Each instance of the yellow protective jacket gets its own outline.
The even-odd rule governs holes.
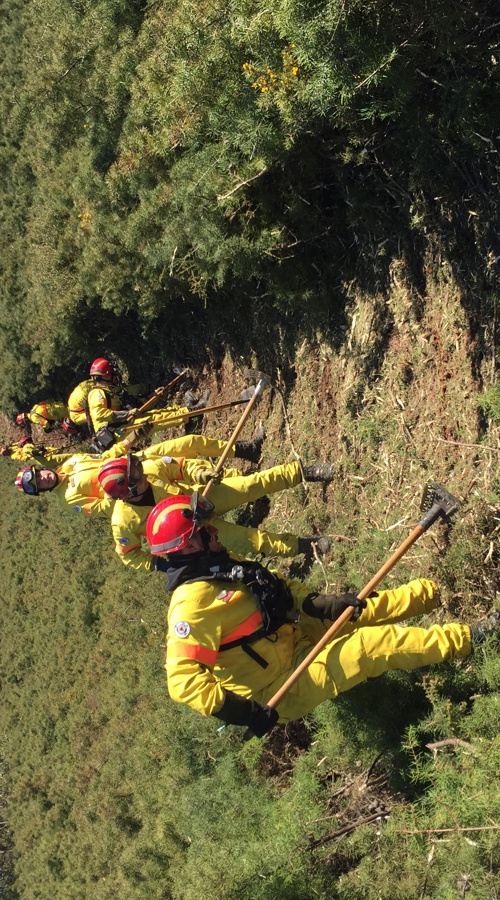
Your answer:
[[[87,400],[90,389],[95,385],[93,379],[86,379],[75,387],[68,398],[67,404],[69,417],[73,423],[80,427],[87,425],[87,416],[85,408],[87,404]]]
[[[121,408],[120,389],[116,386],[93,385],[90,389],[87,396],[87,403],[89,416],[95,433],[101,428],[114,422],[113,413]]]
[[[250,646],[268,664],[264,669],[239,646],[223,651],[224,644],[260,630],[261,618],[255,598],[242,582],[232,584],[201,581],[179,585],[173,592],[169,606],[166,663],[168,687],[172,700],[186,703],[205,716],[218,712],[224,704],[226,690],[262,703],[267,703],[303,660],[332,623],[314,619],[301,612],[300,622],[282,625],[272,637],[259,639]],[[376,592],[367,601],[367,606],[356,623],[348,623],[321,651],[279,705],[280,721],[284,722],[304,716],[320,703],[390,669],[409,669],[467,656],[470,652],[470,632],[468,626],[453,623],[426,628],[402,627],[395,623],[429,612],[437,606],[439,595],[433,583],[422,578],[394,590]],[[296,581],[288,581],[298,612],[309,591],[306,585]]]
[[[44,431],[49,431],[54,424],[63,420],[69,414],[66,406],[62,401],[52,400],[46,400],[34,405],[27,414],[27,418],[31,423],[42,427]]]
[[[103,492],[98,480],[98,473],[104,461],[122,456],[127,452],[127,446],[120,442],[101,455],[81,454],[53,454],[50,459],[51,467],[55,469],[59,479],[57,484],[50,493],[77,513],[82,513],[86,516],[100,516],[110,519],[112,513],[114,501]]]

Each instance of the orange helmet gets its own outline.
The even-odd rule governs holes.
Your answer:
[[[38,495],[39,491],[36,479],[36,472],[39,471],[39,467],[32,465],[34,466],[27,466],[20,470],[15,480],[15,485],[29,495]]]
[[[106,358],[97,358],[92,362],[90,369],[90,376],[96,376],[104,380],[114,383],[118,380],[118,371],[117,367],[113,362]]]
[[[143,468],[139,458],[128,453],[127,457],[123,457],[108,461],[100,468],[98,475],[98,481],[104,492],[113,499],[124,499],[129,493],[133,493],[143,473]]]
[[[179,495],[165,498],[156,505],[148,517],[146,524],[146,534],[152,555],[171,554],[185,548],[190,538],[201,529],[213,513],[214,507],[211,502],[195,493],[191,496]]]

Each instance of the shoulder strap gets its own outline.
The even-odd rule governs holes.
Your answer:
[[[259,563],[251,561],[243,561],[236,564],[229,558],[221,564],[210,567],[209,560],[200,561],[202,566],[197,566],[195,571],[187,571],[182,579],[182,583],[190,583],[198,581],[241,582],[250,590],[255,599],[262,618],[262,627],[253,635],[238,639],[239,643],[245,644],[276,633],[279,628],[288,621],[288,612],[292,609],[294,602],[290,589],[284,580]]]

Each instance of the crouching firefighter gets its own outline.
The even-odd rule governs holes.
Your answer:
[[[147,521],[147,536],[152,554],[164,556],[169,562],[167,590],[173,592],[169,603],[166,666],[168,688],[172,700],[186,703],[205,716],[213,716],[229,724],[247,726],[260,738],[277,723],[301,718],[323,702],[391,669],[410,669],[469,656],[473,645],[499,630],[498,619],[486,627],[449,623],[424,628],[399,626],[398,622],[430,612],[439,605],[439,590],[431,580],[417,579],[396,589],[380,591],[361,601],[352,593],[340,595],[318,594],[299,581],[287,580],[256,563],[232,557],[218,540],[217,531],[206,522],[211,512],[206,500],[181,495],[164,499],[154,508]],[[325,633],[329,626],[348,606],[353,608],[352,618],[323,649],[282,700],[277,710],[266,703],[279,689]]]
[[[150,433],[171,427],[175,427],[188,421],[190,409],[200,409],[207,405],[203,400],[193,405],[180,407],[174,406],[156,410],[141,418],[139,408],[122,408],[123,400],[123,389],[120,382],[120,373],[115,363],[107,358],[101,357],[94,360],[90,368],[90,375],[93,383],[84,402],[89,432],[94,437],[89,449],[94,453],[100,453],[111,448],[118,438],[116,433],[124,426],[132,423],[139,428],[145,425],[150,426]]]
[[[145,450],[103,463],[98,475],[99,484],[106,495],[116,501],[111,518],[111,527],[115,544],[115,550],[124,564],[136,569],[163,570],[169,566],[160,556],[152,556],[143,544],[149,514],[157,504],[168,496],[193,494],[214,475],[214,466],[205,459],[197,459],[197,451],[219,458],[227,448],[227,443],[199,435],[191,435],[151,446]],[[238,469],[224,468],[221,473],[221,481],[214,485],[212,492],[214,516],[220,517],[238,507],[300,483],[301,471],[298,463],[294,462],[244,475]],[[294,556],[298,553],[311,553],[313,543],[320,554],[328,551],[329,539],[320,536],[300,537],[287,533],[275,534],[255,528],[244,528],[218,517],[216,526],[228,547],[238,554],[253,554]],[[260,455],[265,432],[260,431],[252,442],[236,441],[230,451],[229,456],[256,462]],[[305,477],[317,481],[319,471],[324,483],[332,478],[331,466],[319,465],[301,469]]]

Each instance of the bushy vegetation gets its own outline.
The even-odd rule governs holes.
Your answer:
[[[338,337],[352,283],[371,289],[388,287],[393,259],[404,260],[407,278],[421,294],[425,289],[424,256],[429,237],[439,238],[439,249],[464,287],[464,302],[474,309],[477,335],[496,304],[492,295],[499,253],[496,219],[498,203],[497,119],[498,97],[498,26],[495,3],[322,1],[311,4],[212,0],[208,5],[181,0],[150,5],[104,0],[90,4],[51,0],[9,1],[1,24],[4,55],[0,71],[2,106],[1,268],[0,319],[2,334],[0,400],[6,412],[38,390],[57,390],[69,371],[86,363],[99,344],[149,370],[161,353],[180,355],[186,360],[218,359],[227,347],[244,354],[255,345],[263,321],[283,356],[293,352],[299,334],[327,324]]]
[[[496,383],[498,291],[498,17],[495,3],[280,0],[271,7],[256,0],[68,3],[64,0],[7,0],[1,17],[0,406],[6,416],[40,396],[62,395],[87,373],[88,360],[107,351],[126,364],[129,380],[153,380],[175,362],[191,365],[199,385],[232,399],[241,362],[272,371],[273,386],[257,413],[268,427],[264,461],[331,459],[336,477],[332,487],[304,486],[272,499],[269,528],[331,535],[332,551],[322,560],[277,561],[283,571],[307,578],[313,588],[343,591],[362,587],[418,520],[420,491],[427,480],[443,481],[463,502],[454,528],[434,527],[387,578],[390,585],[421,574],[438,580],[444,605],[435,617],[475,621],[498,602],[500,405]],[[162,665],[166,597],[162,577],[124,569],[113,552],[107,522],[83,522],[48,499],[29,500],[12,488],[16,465],[2,459],[1,592],[1,805],[8,827],[1,830],[0,883],[5,898],[134,898],[244,900],[366,900],[497,896],[500,890],[499,738],[500,664],[495,643],[457,666],[385,676],[319,708],[307,721],[276,729],[268,742],[243,744],[237,729],[224,728],[168,701]],[[231,432],[235,411],[206,420],[205,431],[223,437]],[[232,515],[249,521],[255,510]]]

